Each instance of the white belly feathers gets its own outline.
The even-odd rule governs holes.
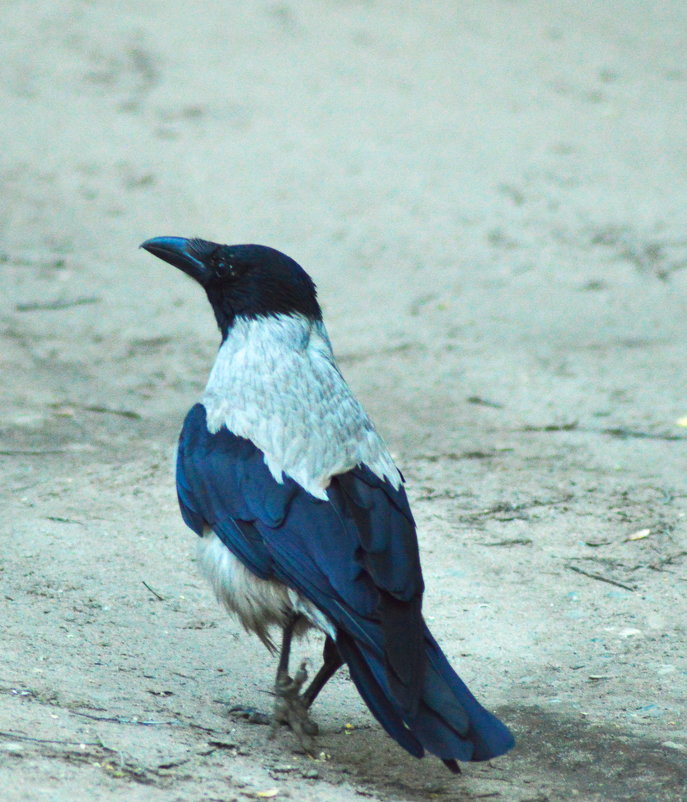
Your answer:
[[[335,640],[335,630],[330,621],[313,605],[299,594],[276,580],[263,580],[256,576],[244,566],[210,529],[198,542],[197,558],[202,571],[209,581],[218,600],[231,612],[236,614],[245,629],[258,635],[268,648],[273,649],[274,645],[269,635],[269,626],[283,627],[294,614],[301,614],[304,618],[303,625],[296,629],[298,634],[313,625]]]

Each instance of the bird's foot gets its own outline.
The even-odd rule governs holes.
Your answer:
[[[269,738],[274,737],[281,723],[285,723],[290,726],[301,746],[307,754],[313,755],[315,746],[314,736],[318,734],[319,730],[317,724],[308,716],[308,706],[300,692],[307,678],[306,663],[304,660],[293,678],[285,674],[278,676],[275,686],[275,701]]]

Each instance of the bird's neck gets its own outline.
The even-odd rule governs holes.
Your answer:
[[[256,390],[267,391],[268,386],[275,383],[281,366],[304,354],[309,347],[315,323],[300,315],[283,315],[253,318],[237,317],[223,340],[206,386],[206,395],[212,395],[226,399],[235,395],[238,390],[252,387]]]

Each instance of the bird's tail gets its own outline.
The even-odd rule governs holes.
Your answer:
[[[482,707],[452,668],[425,624],[424,631],[425,653],[426,657],[422,687],[416,711],[404,711],[401,704],[395,699],[388,680],[382,656],[359,640],[353,638],[341,630],[337,634],[337,646],[342,657],[348,665],[351,676],[365,702],[383,727],[401,746],[417,757],[422,757],[425,750],[444,760],[453,771],[458,770],[455,761],[480,761],[487,760],[507,752],[514,744],[513,736],[501,721]]]

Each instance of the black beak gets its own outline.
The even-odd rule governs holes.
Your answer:
[[[217,244],[198,239],[189,239],[178,237],[158,237],[149,239],[142,243],[140,247],[161,259],[171,264],[204,285],[211,274],[211,269],[205,264],[205,259],[211,255],[218,246]]]

